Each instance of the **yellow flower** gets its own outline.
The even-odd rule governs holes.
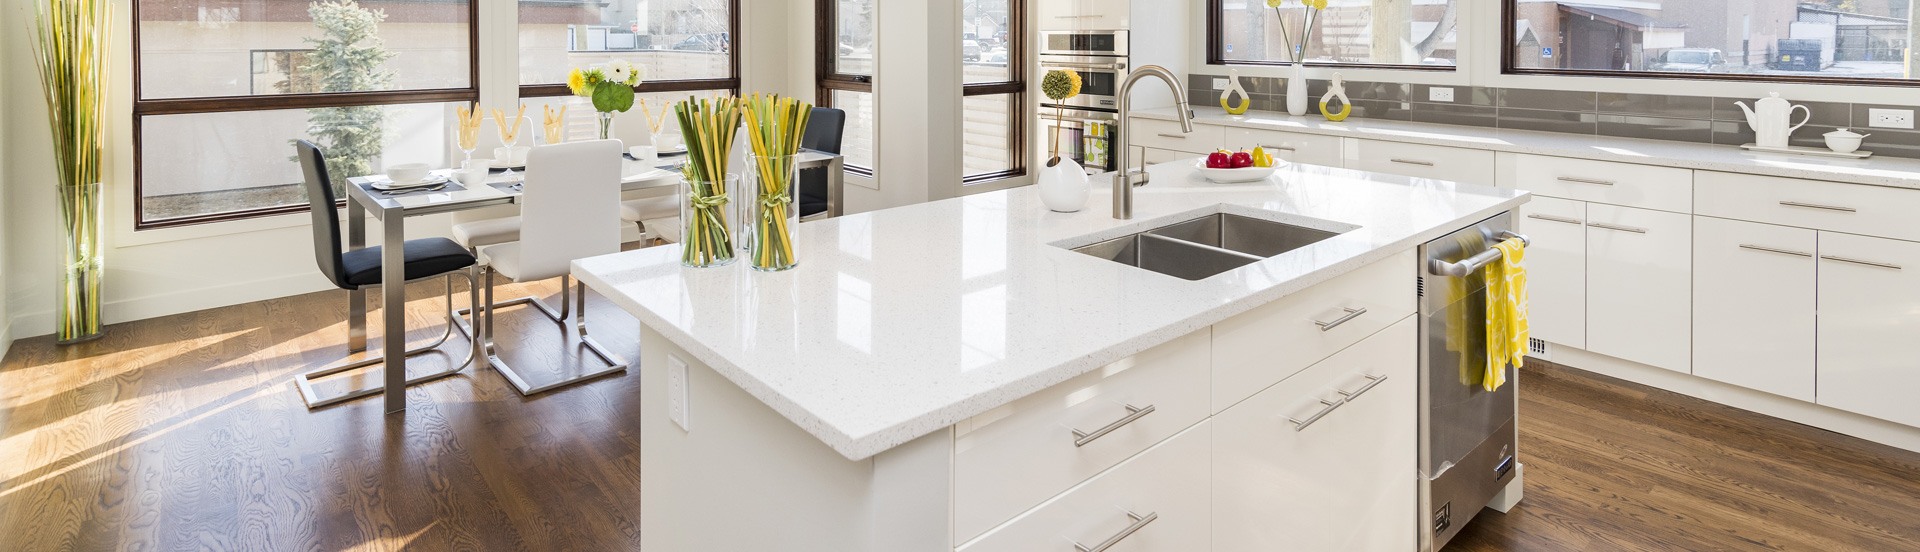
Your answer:
[[[570,71],[567,80],[567,85],[572,93],[579,96],[586,85],[586,77],[580,69],[576,68]]]
[[[1285,0],[1266,0],[1265,4],[1269,7],[1277,8],[1281,7]]]
[[[1314,9],[1326,9],[1328,4],[1328,0],[1303,0],[1303,4]]]

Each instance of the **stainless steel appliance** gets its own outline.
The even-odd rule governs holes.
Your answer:
[[[1423,527],[1420,551],[1439,550],[1518,476],[1516,419],[1518,375],[1511,365],[1507,366],[1506,384],[1487,392],[1481,384],[1488,358],[1486,347],[1486,287],[1483,267],[1499,258],[1500,252],[1492,246],[1505,238],[1527,239],[1512,232],[1513,214],[1507,211],[1419,247],[1420,393],[1419,469],[1422,477],[1419,501]]]
[[[1114,164],[1116,149],[1111,137],[1119,134],[1118,99],[1119,85],[1129,76],[1128,53],[1128,30],[1102,31],[1041,31],[1039,61],[1042,74],[1053,70],[1068,69],[1080,74],[1082,85],[1078,96],[1057,102],[1042,96],[1039,113],[1047,130],[1059,132],[1061,155],[1071,157],[1092,173],[1108,172],[1117,168]],[[1044,145],[1051,148],[1054,135],[1048,134]]]

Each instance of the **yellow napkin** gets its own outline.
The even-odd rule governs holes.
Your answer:
[[[1488,362],[1482,384],[1484,389],[1492,392],[1505,382],[1505,367],[1510,362],[1515,369],[1522,367],[1529,341],[1528,300],[1523,244],[1518,239],[1509,239],[1494,245],[1502,252],[1501,259],[1487,265],[1485,272],[1487,291],[1487,333]]]
[[[1473,311],[1461,303],[1470,292],[1467,278],[1442,277],[1446,305],[1454,305],[1448,309],[1447,331],[1445,338],[1445,350],[1455,353],[1458,380],[1462,386],[1480,384],[1482,369],[1473,365],[1475,342],[1475,336],[1470,335]],[[1466,232],[1454,237],[1462,252],[1476,252],[1485,248],[1485,242],[1478,232]]]

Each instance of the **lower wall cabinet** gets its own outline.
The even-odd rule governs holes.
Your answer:
[[[1073,550],[1076,544],[1084,550],[1099,550],[1111,542],[1111,551],[1202,551],[1215,549],[1208,542],[1212,520],[1208,495],[1209,472],[1207,464],[1212,437],[1210,423],[1203,422],[1073,489],[958,550],[962,552],[1026,552],[1044,550]]]
[[[1586,348],[1586,202],[1537,196],[1518,210],[1517,230],[1531,238],[1524,259],[1528,270],[1530,331],[1532,337],[1577,348]]]
[[[1417,548],[1416,480],[1416,317],[1408,317],[1357,344],[1273,386],[1216,416],[1213,466],[1214,550],[1408,551]]]
[[[1912,426],[1920,426],[1920,403],[1915,394],[1920,388],[1920,243],[1822,231],[1819,235],[1817,362],[1817,403]]]
[[[1699,376],[1805,401],[1815,401],[1815,315],[1816,231],[1805,229],[1707,217],[1695,217],[1693,373]]]

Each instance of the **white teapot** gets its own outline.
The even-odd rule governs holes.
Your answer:
[[[1780,97],[1779,93],[1770,93],[1770,97],[1757,100],[1753,108],[1749,108],[1745,103],[1735,102],[1744,113],[1749,125],[1756,133],[1756,145],[1761,147],[1776,148],[1787,148],[1790,134],[1805,124],[1811,117],[1810,109],[1803,105],[1793,105]],[[1796,110],[1805,110],[1807,115],[1796,124],[1791,123],[1791,113]]]

